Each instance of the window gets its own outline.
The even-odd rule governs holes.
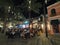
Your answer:
[[[57,10],[53,9],[51,11],[51,17],[56,15],[56,11]]]

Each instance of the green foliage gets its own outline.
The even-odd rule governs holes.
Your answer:
[[[39,12],[39,8],[43,7],[42,6],[42,4],[40,3],[32,3],[31,8],[33,11],[38,12]]]
[[[11,1],[9,0],[0,0],[0,4],[5,5],[11,5],[12,4],[13,5]]]
[[[60,0],[56,0],[56,1],[60,1]]]

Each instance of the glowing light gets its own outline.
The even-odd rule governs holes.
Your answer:
[[[29,8],[31,8],[30,5]]]
[[[8,24],[7,23],[8,28],[12,28],[13,26],[11,22]]]
[[[29,2],[29,4],[31,4],[31,0]]]
[[[30,25],[30,28],[32,28],[32,25]]]
[[[30,22],[28,21],[23,22],[26,24],[27,24]]]
[[[7,7],[10,9],[11,9],[11,6]]]
[[[45,24],[41,24],[42,30],[44,26],[44,25]]]
[[[13,27],[14,26],[10,25],[9,28]]]
[[[40,21],[40,17],[38,20]]]
[[[8,9],[8,12],[10,12],[10,9]]]
[[[0,27],[3,27],[1,24]]]
[[[23,25],[23,28],[25,28],[25,25]]]
[[[45,3],[47,3],[47,0],[45,0]]]
[[[47,25],[48,29],[49,31],[50,29],[50,24]]]

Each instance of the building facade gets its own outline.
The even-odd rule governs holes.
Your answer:
[[[50,33],[53,33],[51,32],[56,33],[60,33],[60,0],[59,2],[55,2],[57,3],[51,5],[47,7],[48,13],[48,21],[50,25],[49,27],[50,27],[49,31],[50,29]]]

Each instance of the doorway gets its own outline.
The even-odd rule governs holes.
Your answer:
[[[51,20],[51,24],[53,28],[54,33],[59,33],[59,20],[57,19],[55,20]]]

